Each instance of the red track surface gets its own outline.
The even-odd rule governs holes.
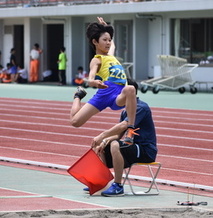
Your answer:
[[[0,192],[2,196],[7,196],[8,198],[1,199],[0,207],[0,211],[29,211],[34,210],[39,208],[39,210],[49,210],[51,204],[51,208],[54,208],[54,210],[59,210],[74,209],[79,208],[77,209],[85,208],[83,209],[99,208],[103,208],[103,207],[95,205],[77,202],[63,199],[57,198],[50,196],[40,196],[35,194],[23,192],[14,191],[10,190],[5,190],[0,188]]]
[[[71,103],[67,102],[36,100],[15,99],[7,98],[0,98],[0,111],[2,115],[0,119],[0,156],[14,158],[71,166],[80,157],[89,149],[93,137],[100,133],[101,131],[111,127],[119,120],[120,111],[114,112],[107,109],[94,117],[82,127],[78,128],[74,128],[69,125],[69,114]],[[162,162],[162,168],[158,177],[160,179],[204,185],[205,186],[213,186],[213,150],[212,146],[213,142],[213,111],[206,111],[158,108],[152,108],[153,116],[156,127],[159,151],[157,161]],[[142,172],[137,169],[132,169],[131,174],[143,176]]]

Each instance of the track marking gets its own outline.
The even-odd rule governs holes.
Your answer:
[[[42,154],[46,154],[51,155],[58,156],[69,157],[78,158],[81,156],[69,155],[61,154],[57,153],[49,152],[42,151],[32,150],[17,148],[12,147],[8,147],[0,146],[0,148],[19,151],[26,152],[28,152]]]
[[[69,166],[53,164],[49,163],[34,161],[30,161],[22,159],[10,158],[5,157],[5,161],[11,161],[9,162],[28,164],[36,166],[44,167],[57,168],[62,170],[66,170],[70,167]],[[180,185],[186,187],[190,187],[193,185],[190,183],[186,183],[174,181],[169,180],[159,179],[157,177],[156,182],[165,184],[174,185]],[[150,177],[146,177],[133,175],[129,175],[129,178],[133,179],[140,180],[150,181]],[[196,184],[196,188],[200,189],[213,190],[213,187]],[[165,169],[170,170],[184,172],[185,174],[185,172],[198,175],[197,174],[197,172],[191,171],[176,170],[168,168]],[[4,157],[0,157],[0,160],[4,160]],[[195,188],[195,184],[193,184],[194,189]],[[206,175],[205,172],[204,174]],[[62,198],[65,199],[67,198]],[[211,173],[210,175],[212,175]],[[68,200],[70,200],[69,198]]]
[[[49,152],[38,151],[34,150],[20,149],[21,148],[8,147],[0,146],[0,148],[12,150],[15,150],[25,152],[29,152],[42,154],[46,154],[58,156],[72,157],[76,158],[80,158],[82,156],[67,155],[55,153]],[[190,158],[178,156],[174,156],[168,155],[158,154],[158,158],[159,156],[162,157],[177,159],[181,159],[193,161],[193,162],[196,161],[202,162],[213,163],[213,160],[199,159],[194,158]]]
[[[92,203],[81,201],[68,198],[61,197],[55,196],[50,196],[53,198],[58,199],[65,200],[73,202],[81,203],[89,205],[97,206],[106,208],[106,207],[105,205]],[[21,190],[13,189],[6,188],[2,187],[0,187],[0,189],[8,190],[13,191],[25,193],[36,195],[40,195],[37,193],[29,192]],[[111,208],[112,207],[107,206],[107,208]]]
[[[6,122],[10,123],[25,124],[33,125],[50,126],[59,127],[72,129],[76,129],[76,128],[69,125],[62,125],[46,123],[37,123],[25,121],[20,121],[8,120],[0,119],[0,122]],[[212,134],[213,136],[212,131],[205,131],[197,130],[191,129],[193,130],[188,129],[185,129],[181,128],[183,129],[168,127],[156,127],[156,129],[162,130],[162,129],[166,130],[177,131],[181,132],[179,131],[191,132]],[[99,131],[103,131],[106,129],[87,127],[81,127],[81,129],[90,130]],[[105,122],[105,124],[110,124],[106,122]],[[213,128],[213,125],[212,126]]]
[[[186,137],[178,136],[165,135],[161,134],[157,134],[157,137],[161,136],[160,137],[175,138],[188,140],[199,141],[213,142],[213,139],[209,139],[197,138]]]
[[[32,192],[25,191],[21,190],[14,189],[2,187],[0,187],[0,189],[12,191],[16,192],[20,192],[34,195],[40,195],[40,194]]]
[[[42,119],[46,120],[44,119],[50,120],[63,121],[68,122],[69,120],[69,119],[54,117],[45,117],[25,115],[13,114],[8,114],[4,113],[4,116],[15,117],[31,118],[38,119]],[[189,125],[195,126],[212,127],[213,127],[213,123],[212,125],[207,124],[191,123],[180,122],[176,122],[173,124],[184,125],[191,126]],[[116,118],[111,118],[116,120],[116,122],[110,122],[98,121],[98,123],[103,124],[110,124],[115,125],[113,124],[118,123],[118,119]],[[165,123],[171,124],[171,122],[169,121],[161,121],[156,119],[156,120],[153,121],[156,123],[162,123],[167,124]],[[97,123],[97,121],[93,121],[89,120],[89,121],[86,122],[88,123]],[[97,118],[103,118],[104,121],[105,117],[100,116]],[[193,118],[192,120],[194,120]],[[17,122],[19,122],[18,120]]]
[[[71,114],[67,113],[68,114],[64,113],[48,112],[50,111],[46,112],[42,111],[34,111],[30,110],[32,111],[26,110],[19,110],[13,109],[13,112],[18,112],[31,113],[29,114],[35,113],[39,114],[58,115],[65,116],[67,117],[66,121],[69,121],[69,117],[70,115]],[[92,118],[100,118],[104,120],[105,120],[106,116],[102,116],[100,115],[101,113],[97,114]],[[116,120],[116,124],[119,120],[119,117],[121,116],[115,117],[114,117],[110,116],[112,117],[107,117],[107,119]],[[7,111],[12,109],[7,108],[9,109],[4,109],[0,108],[0,112],[2,110]],[[14,114],[8,114],[8,116],[12,115],[11,116]],[[48,118],[50,117],[45,117]],[[22,114],[21,116],[23,116]],[[24,116],[26,116],[25,114]],[[53,117],[52,119],[54,119]]]
[[[196,171],[189,171],[185,170],[175,169],[165,167],[162,169],[172,171],[178,172],[176,171],[181,172],[194,174],[198,175],[196,174],[208,176],[213,176],[213,174],[211,173],[207,173],[199,172],[199,173]]]
[[[19,131],[34,133],[46,134],[51,135],[55,135],[66,136],[70,136],[70,137],[72,136],[86,138],[94,138],[94,137],[86,135],[81,135],[66,133],[64,133],[51,132],[43,131],[34,130],[20,129],[14,128],[4,127],[0,127],[0,129],[2,129],[14,131],[17,131],[21,132]]]
[[[61,145],[70,146],[81,147],[85,148],[85,147],[89,148],[92,146],[87,145],[77,144],[61,142],[53,141],[49,141],[36,139],[22,138],[7,136],[0,136],[0,138],[5,138],[19,140],[29,141],[45,143],[52,144]],[[186,146],[176,145],[164,144],[158,143],[158,146],[164,146],[173,148],[174,147],[184,149],[189,149],[203,151],[207,151],[212,152],[213,150],[213,149],[204,148],[198,147],[200,148],[194,147],[190,147]]]
[[[13,117],[11,116],[18,117],[30,118],[39,119],[50,120],[59,121],[63,121],[68,122],[69,120],[69,119],[54,117],[46,117],[32,116],[28,115],[30,116],[24,115],[4,114],[6,116]],[[103,124],[111,124],[115,125],[113,124],[118,123],[118,119],[116,119],[116,122],[110,123],[111,122],[98,121],[98,123]],[[97,121],[93,121],[89,120],[89,121],[86,122],[89,123],[96,123],[97,125]]]
[[[46,195],[39,195],[35,196],[0,196],[0,199],[7,199],[22,198],[51,198],[54,196]]]
[[[212,117],[213,119],[213,114],[206,113],[206,114],[196,112],[193,113],[181,112],[176,109],[176,111],[159,111],[160,114],[175,114],[176,116],[169,116],[171,117],[174,119],[183,119],[183,118],[183,114],[185,118],[186,117],[185,119],[192,119],[190,118],[186,118],[188,117],[188,115],[197,117],[196,118],[196,121],[198,116],[202,117],[203,116]],[[36,106],[28,105],[13,105],[13,108],[24,108],[31,109],[29,108],[38,109],[49,109],[53,110],[66,111],[69,113],[70,112],[71,104],[69,109],[67,108],[63,108],[61,107],[57,108],[51,107],[49,104],[48,107]],[[4,106],[7,108],[1,108],[1,110],[7,110],[11,108],[7,106],[9,105],[7,104],[1,104],[0,102],[0,106]],[[161,115],[155,115],[156,111],[152,111],[154,117],[160,117],[167,118],[168,116],[168,115],[165,116]],[[99,113],[105,114],[111,114],[113,113],[110,111],[105,111],[105,110]],[[17,111],[22,111],[31,112],[31,111],[23,109],[24,110],[17,109],[13,109]],[[114,113],[112,114],[117,114],[120,115],[120,112],[117,112],[113,111]],[[178,117],[177,116],[177,111],[178,111],[178,115],[182,115],[182,116]],[[43,113],[42,112],[43,111],[39,111],[39,112]],[[203,119],[206,120],[210,120],[208,119]],[[18,103],[20,104],[20,102],[16,102]],[[46,113],[47,112],[43,112],[44,113]],[[180,110],[182,110],[181,108]],[[35,112],[34,110],[33,112]],[[38,114],[38,110],[37,112]]]
[[[90,148],[92,146],[84,145],[69,143],[61,142],[53,141],[49,141],[36,139],[22,138],[7,136],[1,136],[0,134],[0,138],[14,139],[17,140],[31,141],[36,142],[48,143],[52,144],[61,145],[72,146],[81,147],[85,148],[86,147]]]
[[[59,102],[59,101],[49,100],[26,99],[22,99],[16,100],[17,99],[11,100],[11,98],[2,98],[1,96],[0,101],[1,102],[19,103],[20,104],[21,102],[26,103],[38,105],[44,105],[48,106],[53,105],[60,106],[60,110],[62,105],[70,108],[72,105],[72,98],[70,102],[64,101],[60,101],[61,102],[59,103],[53,103],[55,102]],[[159,111],[159,107],[151,107],[151,108],[153,112],[162,113],[169,114],[167,113],[177,114],[177,111],[179,111],[178,115],[179,114],[184,115],[191,115],[192,113],[196,115],[203,116],[213,116],[213,114],[206,114],[200,113],[197,111],[205,112],[209,112],[205,110],[199,110],[185,109],[181,109],[162,107],[161,107]],[[104,111],[107,113],[111,113],[110,110],[108,111]],[[161,110],[163,109],[169,110],[169,111]],[[212,112],[211,110],[210,112]],[[182,112],[183,111],[185,112]]]
[[[197,118],[197,114],[195,118],[181,117],[171,117],[165,116],[153,115],[154,123],[157,117],[158,117],[162,118],[167,119],[181,120],[185,120],[194,121],[196,118],[196,121],[205,121],[212,122],[213,120],[213,119],[208,118],[206,119],[201,118]],[[13,109],[13,112],[17,112],[32,113],[53,115],[62,116],[67,116],[67,120],[66,118],[65,120],[69,121],[69,112],[65,113],[55,112],[34,111],[30,110],[21,110]],[[97,118],[105,120],[106,116],[102,116],[104,113],[101,112],[97,114],[92,118]],[[116,123],[120,121],[119,120],[120,115],[117,116],[119,117],[114,117],[110,116],[106,118],[108,119],[117,121],[116,122]],[[7,111],[11,109],[9,108],[5,108],[7,109],[1,108],[0,109],[0,110]],[[11,116],[14,114],[7,114],[7,116]],[[25,115],[20,115],[23,116],[27,116]],[[164,122],[168,122],[169,121],[166,121]],[[170,124],[171,122],[171,121],[169,122]],[[31,115],[30,117],[32,117]],[[163,122],[162,120],[161,122]]]
[[[173,148],[173,147],[185,149],[189,149],[202,151],[206,151],[213,152],[213,149],[204,148],[200,147],[191,147],[187,146],[175,145],[166,144],[158,143],[158,146],[162,146],[169,147]]]
[[[182,120],[192,120],[196,119],[197,122],[197,120],[202,121],[213,121],[213,119],[209,118],[203,119],[205,118],[200,118],[196,117],[201,115],[195,115],[195,118],[191,118],[185,117],[181,116],[183,117],[177,117],[167,116],[157,115],[153,115],[153,117],[163,118],[166,119],[164,118],[169,119],[173,119],[177,120],[175,119]]]
[[[84,138],[94,138],[94,136],[82,135],[67,133],[63,133],[51,132],[43,131],[33,130],[21,129],[5,127],[0,127],[0,129],[7,130],[15,131],[19,131],[35,133],[45,134],[52,135],[69,136],[71,137],[72,136]],[[157,137],[162,137],[173,138],[189,140],[198,141],[198,140],[201,141],[213,142],[213,139],[208,139],[187,137],[177,136],[165,135],[161,134],[157,134]]]
[[[203,110],[202,112],[204,113],[199,113],[198,110],[188,112],[182,112],[180,111],[184,109],[173,109],[170,111],[157,110],[160,108],[156,109],[152,109],[151,107],[153,113],[168,114],[173,114],[177,116],[177,115],[185,115],[189,116],[187,115],[194,116],[206,116],[213,117],[213,114],[209,114],[208,112],[210,111],[205,111]],[[212,113],[212,111],[209,112]],[[187,109],[186,111],[188,111]],[[177,113],[178,110],[178,114]],[[202,110],[199,110],[200,111]]]
[[[158,158],[159,156],[163,157],[177,159],[183,159],[193,161],[205,162],[210,163],[208,162],[213,163],[213,160],[200,159],[192,158],[178,156],[168,155],[158,154]]]

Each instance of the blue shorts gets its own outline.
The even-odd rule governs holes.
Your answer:
[[[108,88],[104,89],[98,89],[97,93],[87,102],[92,105],[101,111],[108,107],[109,107],[113,110],[119,110],[125,107],[126,106],[119,106],[116,104],[116,100],[117,96],[121,93],[122,89],[126,86],[122,85],[119,85],[108,81],[105,81],[104,84],[108,85]]]
[[[10,69],[10,74],[16,74],[17,72],[17,67],[16,66],[12,66]]]

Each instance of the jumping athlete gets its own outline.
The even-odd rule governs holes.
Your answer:
[[[98,17],[99,23],[95,22],[90,24],[87,29],[87,37],[96,54],[90,63],[90,67],[88,83],[89,86],[98,88],[98,90],[94,96],[81,108],[81,100],[85,97],[87,93],[82,87],[78,87],[78,89],[74,96],[73,104],[71,110],[70,117],[71,125],[77,127],[81,126],[94,115],[98,113],[108,107],[109,107],[113,110],[119,110],[125,107],[128,115],[129,120],[125,138],[124,142],[128,144],[132,144],[135,133],[134,128],[136,109],[136,94],[134,86],[127,85],[127,78],[124,70],[122,66],[118,60],[114,56],[115,46],[112,40],[114,32],[113,27],[109,25],[100,17]]]

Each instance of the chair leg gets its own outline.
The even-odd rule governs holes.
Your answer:
[[[150,165],[148,165],[148,167],[150,174],[152,178],[152,180],[151,184],[149,188],[146,192],[147,193],[149,193],[153,186],[154,185],[156,189],[158,194],[159,194],[159,189],[156,182],[156,179],[160,170],[161,166],[160,162],[158,165],[158,168],[156,172],[155,173],[154,175],[153,171],[154,170],[152,170]]]
[[[156,182],[156,179],[160,170],[161,166],[162,165],[158,162],[154,163],[149,163],[151,164],[144,163],[140,163],[131,165],[128,169],[129,170],[124,169],[125,175],[124,179],[123,184],[124,185],[126,181],[127,180],[132,193],[132,194],[137,195],[158,195],[159,193],[159,189]],[[128,177],[133,165],[147,165],[151,178],[151,183],[147,191],[139,192],[135,192],[133,189],[133,187],[129,178],[130,177]],[[152,168],[151,165],[158,165],[158,167],[155,173],[154,173]],[[151,189],[152,191],[153,186],[153,184],[156,189],[156,192],[154,193],[150,193]]]

